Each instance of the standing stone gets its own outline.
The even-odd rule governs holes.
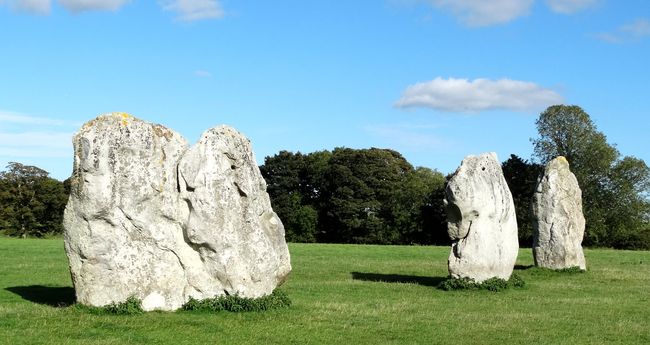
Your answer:
[[[585,220],[582,209],[582,194],[575,175],[570,171],[568,162],[564,157],[560,156],[549,162],[545,169],[544,174],[539,181],[534,195],[532,207],[533,219],[533,252],[535,264],[538,266],[552,269],[560,269],[574,267],[586,270],[586,263],[581,245],[585,229]]]
[[[448,262],[449,271],[452,278],[468,278],[478,282],[495,277],[508,280],[514,268],[518,253],[518,237],[515,210],[512,197],[502,172],[501,166],[495,153],[486,153],[481,155],[466,157],[450,179],[445,191],[446,195],[445,204],[447,209],[448,233],[453,242]]]
[[[271,208],[264,181],[255,163],[249,141],[242,135],[229,127],[220,127],[206,131],[198,144],[190,148],[181,135],[160,125],[151,124],[122,113],[114,113],[99,117],[85,124],[74,137],[75,162],[71,183],[72,191],[64,214],[65,244],[78,303],[100,306],[123,301],[132,296],[142,300],[144,310],[176,310],[191,298],[204,299],[226,294],[247,297],[258,297],[269,294],[286,279],[291,269],[283,226]]]

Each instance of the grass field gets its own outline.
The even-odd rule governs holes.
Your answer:
[[[449,248],[433,247],[331,245],[290,244],[293,269],[290,279],[282,288],[294,302],[291,308],[265,312],[239,313],[156,312],[133,316],[93,315],[78,308],[66,307],[75,300],[61,239],[41,240],[0,238],[0,344],[346,344],[650,344],[650,252],[586,250],[588,272],[576,274],[555,274],[531,268],[532,257],[529,249],[521,249],[516,271],[527,283],[526,287],[496,293],[487,291],[442,291],[435,287],[447,275],[446,262]]]

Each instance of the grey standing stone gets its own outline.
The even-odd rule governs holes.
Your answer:
[[[518,255],[518,241],[516,217],[513,200],[495,153],[486,153],[481,155],[466,157],[450,179],[446,188],[446,199],[449,235],[453,242],[448,262],[449,272],[452,278],[468,278],[478,282],[495,277],[508,280],[512,272]]]
[[[190,148],[184,138],[177,133],[160,125],[151,124],[122,113],[112,113],[97,118],[85,124],[74,138],[75,157],[71,194],[64,215],[65,245],[77,298],[80,303],[97,306],[123,301],[132,296],[141,299],[145,310],[176,310],[191,298],[202,299],[228,294],[246,297],[258,297],[269,294],[286,279],[291,269],[288,249],[284,237],[284,228],[271,207],[265,183],[256,165],[249,141],[234,129],[223,126],[205,131],[199,143]]]
[[[586,264],[581,244],[583,239],[585,228],[585,221],[582,208],[582,194],[575,175],[570,171],[569,162],[561,156],[554,159],[547,164],[543,175],[539,181],[534,195],[532,207],[533,219],[533,251],[535,263],[537,266],[553,269],[559,269],[575,267],[585,270]]]

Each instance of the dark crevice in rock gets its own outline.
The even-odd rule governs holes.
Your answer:
[[[189,185],[188,181],[186,180],[184,175],[180,172],[180,168],[179,167],[179,171],[178,176],[179,174],[178,180],[179,180],[178,184],[179,192],[181,192],[180,185],[180,178],[182,178],[185,189],[185,191],[189,192],[193,192],[195,191],[195,187]]]
[[[240,196],[242,197],[246,197],[248,196],[246,192],[242,190],[242,189],[237,182],[232,183],[234,184],[237,189]]]
[[[180,193],[181,191],[180,179],[181,177],[180,167],[178,163],[176,165],[176,182],[177,192]]]

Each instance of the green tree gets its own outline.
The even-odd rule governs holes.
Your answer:
[[[375,243],[389,244],[406,243],[439,243],[448,241],[442,196],[444,189],[444,176],[438,172],[425,168],[414,169],[397,151],[376,148],[359,150],[346,148],[336,148],[333,152],[323,151],[306,154],[283,151],[271,157],[267,157],[260,169],[267,182],[268,190],[274,209],[284,223],[288,240],[298,242]]]
[[[513,154],[508,160],[502,163],[503,173],[512,195],[515,206],[517,218],[519,242],[520,246],[531,247],[533,235],[531,211],[531,205],[537,182],[539,177],[543,171],[543,167],[541,165],[529,162]]]
[[[25,237],[30,236],[41,237],[47,234],[54,234],[63,232],[62,223],[63,212],[67,201],[67,196],[62,182],[49,177],[47,172],[37,167],[25,165],[15,162],[10,162],[6,171],[0,173],[0,220],[0,231],[11,236]]]
[[[331,153],[327,151],[315,152],[307,155],[285,151],[281,151],[272,157],[265,157],[265,163],[259,168],[267,183],[267,188],[274,210],[282,220],[286,233],[286,239],[291,242],[316,242],[318,234],[318,208],[322,191],[323,177]]]
[[[419,167],[406,174],[400,185],[394,192],[389,202],[389,206],[392,210],[395,226],[401,234],[400,243],[407,244],[448,244],[447,226],[445,210],[443,203],[445,183],[445,176],[437,171],[423,167]]]
[[[647,194],[650,189],[650,170],[643,160],[632,157],[625,157],[613,166],[608,176],[608,183],[606,192],[609,211],[606,216],[606,221],[610,231],[611,241],[610,246],[618,248],[641,249],[650,249],[650,203],[647,198]]]
[[[650,246],[648,242],[642,245],[638,243],[645,235],[641,234],[648,226],[648,170],[644,161],[629,157],[619,159],[620,155],[617,149],[608,143],[604,134],[598,130],[587,113],[577,106],[555,105],[542,112],[536,123],[539,137],[533,140],[535,157],[543,164],[560,155],[567,158],[583,192],[583,205],[586,221],[585,244],[594,246],[631,247],[631,244],[624,244],[623,237],[637,242],[633,247]]]
[[[375,148],[358,150],[347,148],[336,148],[332,153],[325,179],[324,198],[327,204],[323,209],[323,230],[326,242],[339,242],[388,244],[400,242],[400,231],[396,228],[397,216],[392,198],[403,182],[407,174],[413,171],[413,167],[397,152],[392,150]]]

